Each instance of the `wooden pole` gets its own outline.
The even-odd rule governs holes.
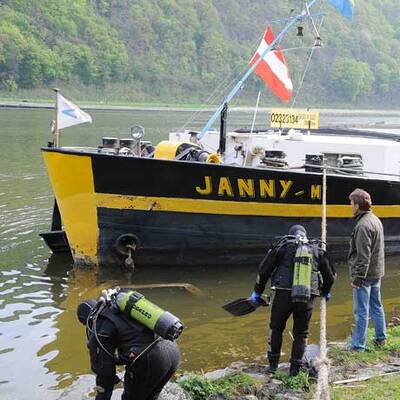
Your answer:
[[[322,208],[321,229],[321,233],[322,247],[324,251],[326,250],[327,228],[327,216],[326,203],[327,181],[325,163],[323,160],[322,182]]]
[[[330,400],[329,381],[328,382],[329,372],[329,361],[327,357],[326,321],[326,316],[327,312],[326,307],[326,301],[325,297],[321,297],[320,306],[320,354],[318,374],[318,381],[315,399]],[[322,175],[322,207],[321,232],[322,249],[326,251],[327,225],[326,199],[327,183],[325,163],[323,160]]]

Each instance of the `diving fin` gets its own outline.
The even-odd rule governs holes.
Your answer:
[[[269,306],[269,296],[266,301],[263,297],[260,297],[255,304],[250,298],[240,298],[236,300],[230,302],[222,306],[222,308],[234,316],[239,316],[246,315],[253,312],[260,306]]]

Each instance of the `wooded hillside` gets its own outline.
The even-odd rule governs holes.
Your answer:
[[[94,88],[105,93],[122,88],[125,100],[138,101],[205,102],[217,87],[214,102],[219,102],[227,90],[226,85],[239,77],[257,47],[267,22],[284,19],[303,2],[296,0],[147,0],[0,0],[0,92],[17,93],[21,89],[50,87],[55,84],[65,88],[75,85]],[[315,51],[298,100],[299,105],[321,105],[348,104],[362,106],[398,106],[400,102],[400,11],[399,0],[356,0],[356,14],[352,24],[341,16],[325,1],[321,0],[312,12],[326,12],[321,29],[323,47]],[[296,90],[299,86],[313,41],[312,30],[309,24],[304,24],[304,37],[296,37],[296,28],[290,32],[281,44],[287,58]],[[252,76],[240,96],[246,99],[258,91],[259,79]],[[276,100],[264,89],[264,103],[277,104]],[[283,23],[272,23],[273,29],[277,34]],[[321,17],[316,17],[316,23],[321,24]]]

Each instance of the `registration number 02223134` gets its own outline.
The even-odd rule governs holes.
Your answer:
[[[319,117],[317,112],[303,111],[298,110],[294,110],[272,109],[270,116],[270,121],[271,127],[284,128],[312,129],[318,128],[318,123]]]

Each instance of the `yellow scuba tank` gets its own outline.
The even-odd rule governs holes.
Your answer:
[[[312,267],[313,269],[313,254],[311,246],[302,241],[300,241],[297,248],[294,259],[294,268],[293,275],[292,292],[291,296],[293,302],[306,302],[310,299],[311,293]]]
[[[162,309],[148,300],[141,294],[135,291],[123,292],[121,291],[116,294],[116,302],[120,310],[128,316],[141,323],[161,337],[168,340],[173,341],[177,339],[183,331],[184,327],[183,323],[175,316],[169,312]]]

